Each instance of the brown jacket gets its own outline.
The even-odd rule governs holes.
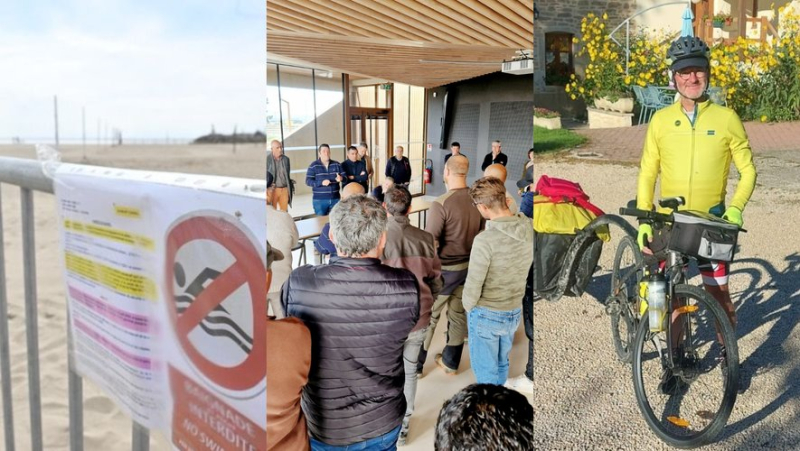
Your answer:
[[[267,403],[266,407],[267,423],[267,450],[289,450],[306,451],[310,449],[306,420],[301,409],[300,399],[303,388],[307,383],[311,360],[311,336],[307,327],[298,318],[287,318],[279,320],[268,318],[266,331],[267,339]]]
[[[413,332],[429,326],[433,302],[443,285],[441,274],[441,263],[436,252],[433,236],[429,233],[410,225],[408,216],[393,216],[388,218],[387,227],[387,237],[383,255],[382,262],[389,266],[408,269],[415,275],[419,283],[420,299],[420,317],[412,331]]]
[[[439,197],[432,203],[427,216],[427,224],[425,230],[433,235],[438,247],[438,254],[442,265],[449,266],[468,262],[474,238],[484,227],[484,220],[472,202],[467,188],[451,190]]]

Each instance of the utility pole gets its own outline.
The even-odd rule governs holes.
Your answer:
[[[58,111],[57,96],[54,96],[54,114],[55,136],[55,145],[57,149],[59,146],[59,132],[58,115]]]
[[[235,156],[236,152],[236,148],[237,130],[237,126],[235,123],[233,131],[233,153]]]
[[[97,120],[97,142],[98,150],[99,150],[101,143],[101,121],[99,117]]]
[[[83,106],[82,109],[82,134],[83,156],[83,160],[86,160],[86,123],[85,110],[85,106]]]

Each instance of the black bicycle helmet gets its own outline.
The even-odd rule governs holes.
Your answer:
[[[682,36],[673,41],[667,52],[667,56],[671,71],[678,71],[687,67],[700,67],[709,68],[709,58],[710,50],[708,46],[702,39],[691,36]]]

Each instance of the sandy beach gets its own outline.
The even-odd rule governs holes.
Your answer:
[[[68,450],[68,419],[66,317],[62,259],[59,249],[55,197],[44,193],[35,193],[36,248],[40,363],[44,450]],[[122,146],[118,147],[88,146],[85,155],[81,146],[63,146],[62,161],[76,163],[123,168],[231,176],[263,180],[265,172],[264,160],[265,144],[238,144],[234,155],[231,145]],[[23,281],[19,191],[16,187],[2,184],[2,209],[11,351],[15,433],[16,447],[21,450],[30,449],[27,361]],[[84,380],[84,421],[86,450],[125,450],[131,447],[131,420],[94,386]],[[34,147],[29,145],[0,145],[0,157],[36,158]],[[153,434],[150,445],[152,450],[170,450],[170,446],[160,434]],[[0,428],[0,442],[4,439]]]
[[[738,396],[732,415],[718,442],[704,448],[712,450],[751,449],[797,449],[800,436],[797,426],[800,416],[800,333],[796,326],[800,317],[797,305],[800,289],[798,273],[800,241],[795,225],[800,219],[800,173],[796,151],[780,154],[756,155],[755,163],[759,173],[757,187],[744,213],[744,225],[748,232],[739,236],[740,250],[731,268],[730,288],[737,311],[741,382],[747,389]],[[636,405],[630,366],[617,361],[612,342],[609,317],[605,314],[602,303],[608,293],[614,251],[620,235],[618,230],[611,242],[604,245],[599,270],[582,298],[563,298],[557,302],[537,301],[534,306],[535,322],[535,444],[539,450],[592,449],[668,449],[647,427]],[[610,214],[635,196],[638,166],[543,156],[536,161],[536,173],[578,181],[596,204]],[[738,177],[733,169],[729,186],[729,198]],[[699,284],[699,275],[689,282]]]

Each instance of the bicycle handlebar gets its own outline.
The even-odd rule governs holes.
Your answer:
[[[644,210],[636,208],[628,208],[622,207],[620,210],[620,214],[626,216],[631,216],[637,218],[641,222],[659,222],[664,223],[673,221],[673,215],[669,214],[659,213],[654,211]]]

